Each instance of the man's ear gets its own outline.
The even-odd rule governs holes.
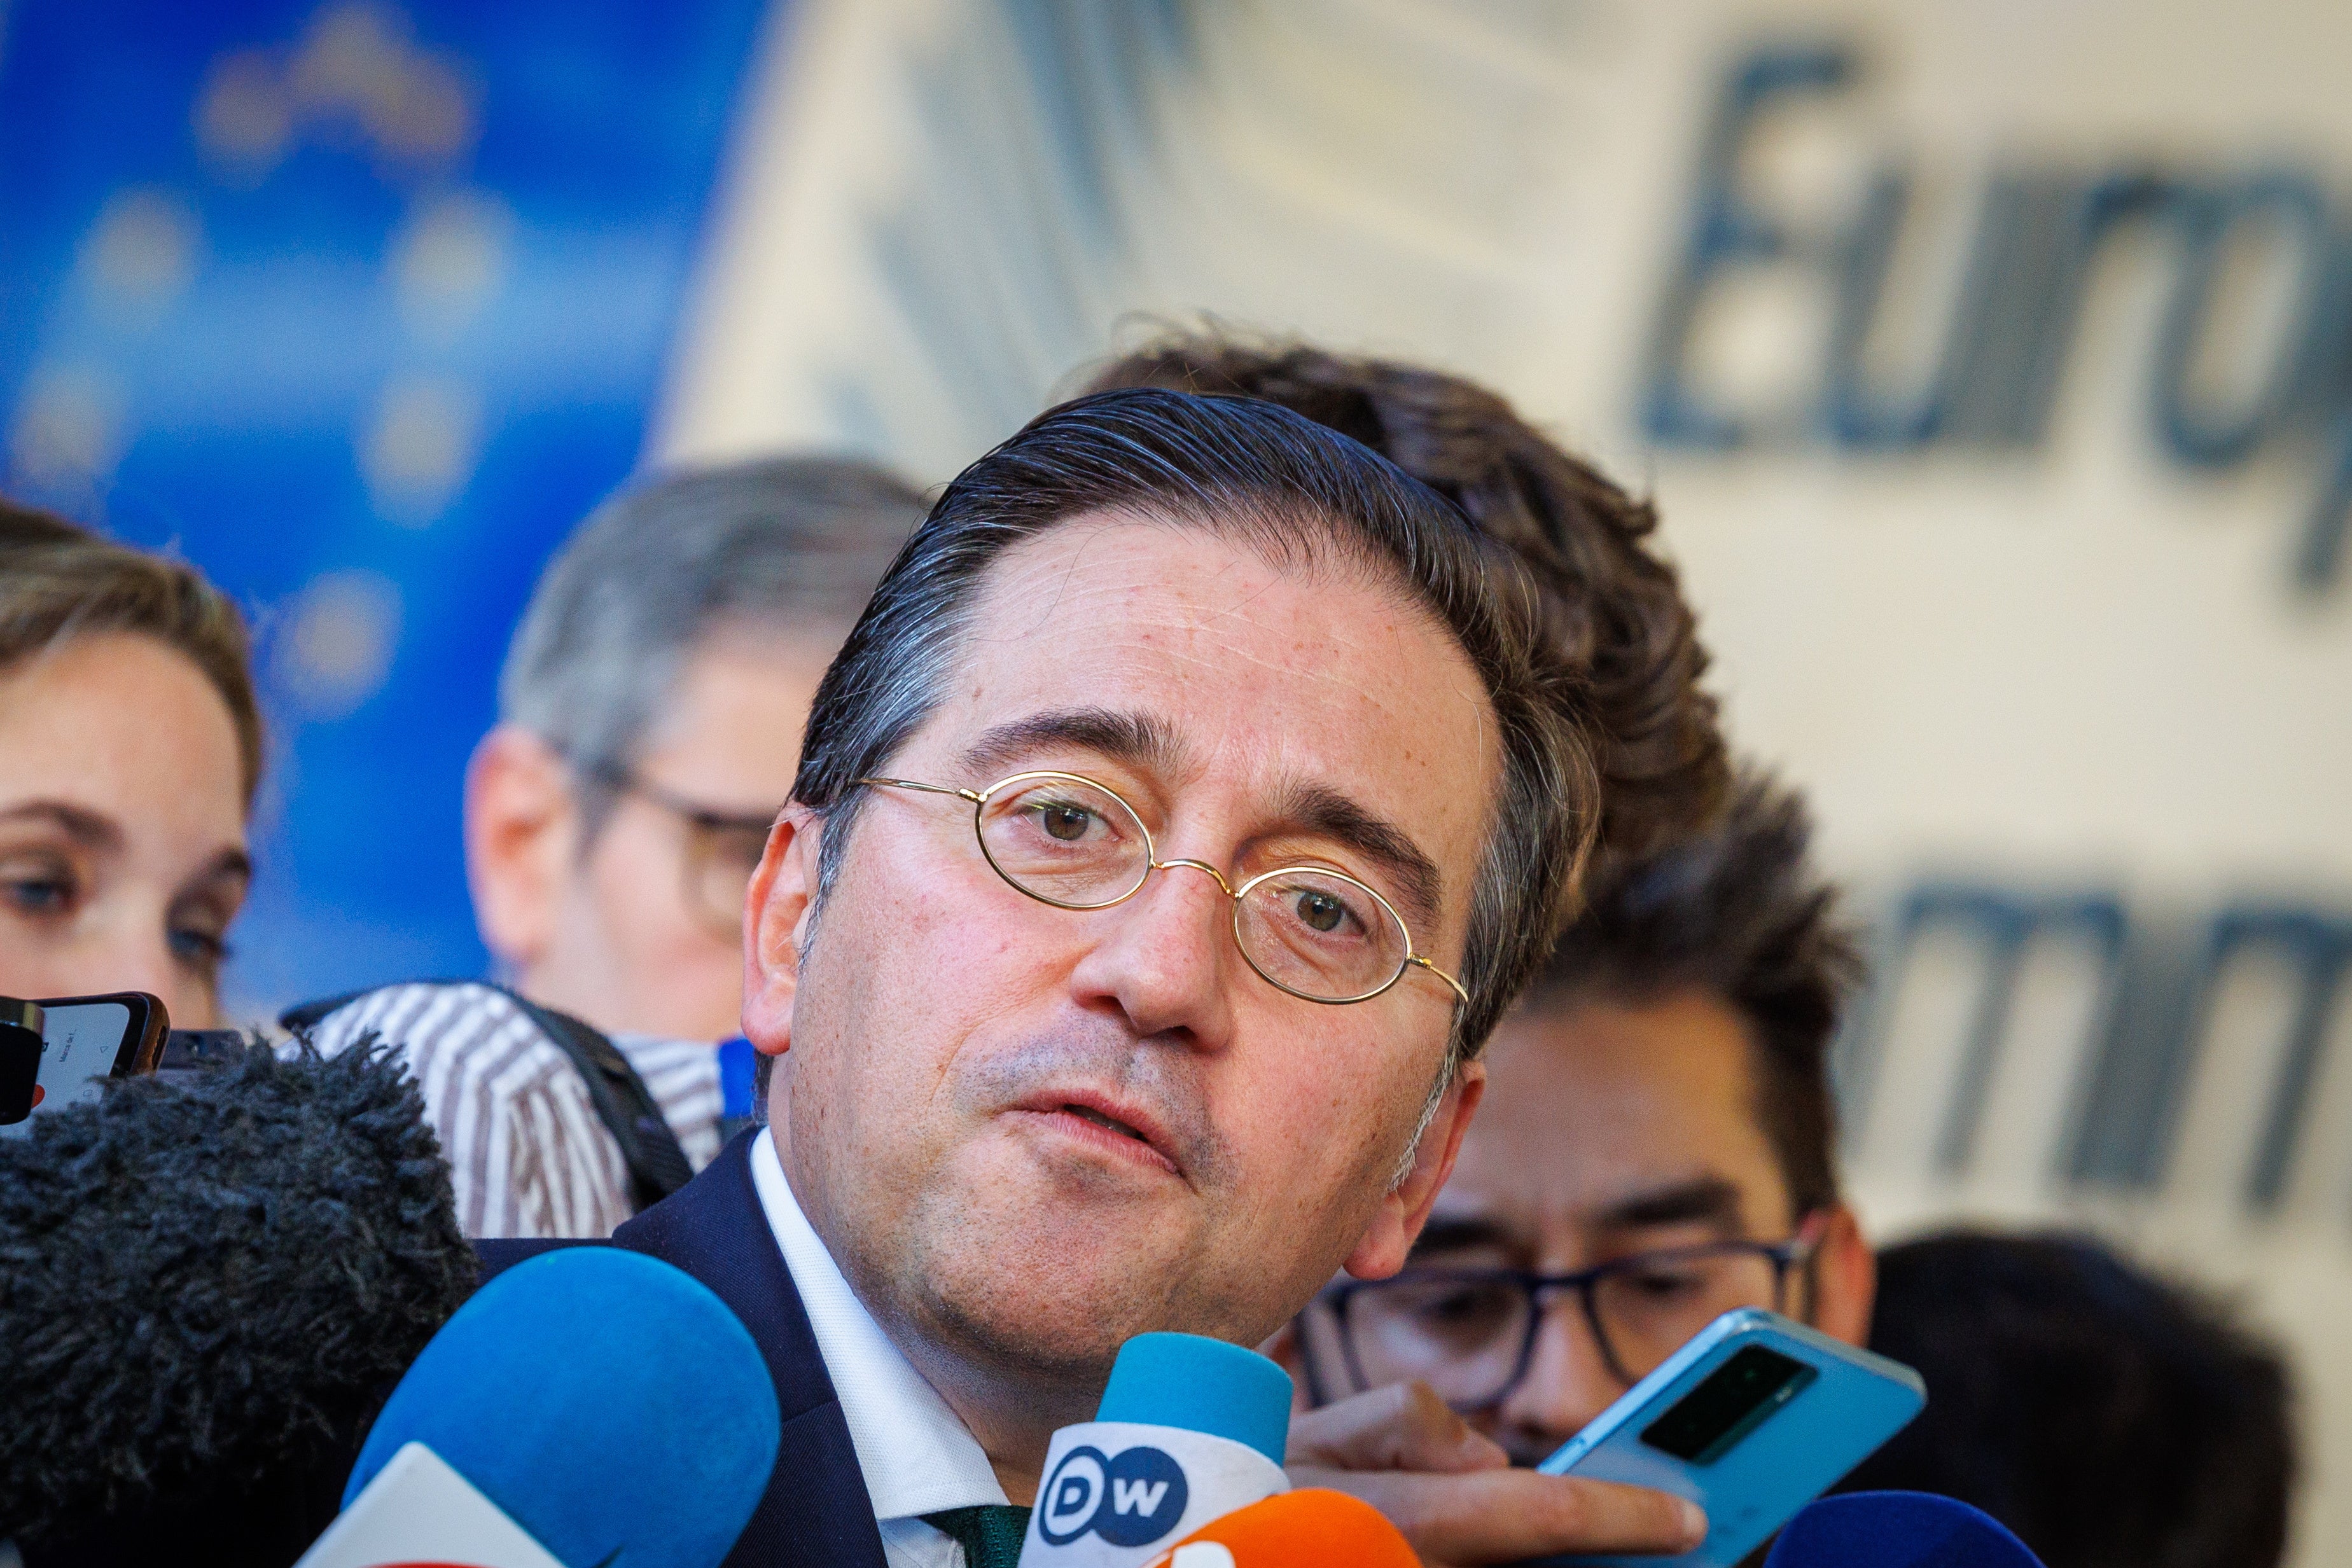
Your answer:
[[[1400,1270],[1453,1169],[1465,1135],[1485,1091],[1486,1077],[1485,1062],[1474,1060],[1458,1067],[1416,1149],[1413,1163],[1406,1176],[1386,1194],[1373,1221],[1345,1263],[1346,1271],[1360,1279],[1383,1279]]]
[[[1813,1325],[1835,1338],[1856,1346],[1867,1344],[1874,1302],[1875,1258],[1852,1209],[1842,1204],[1831,1211],[1830,1224],[1818,1248],[1812,1267],[1814,1282]]]
[[[756,1051],[780,1056],[790,1049],[803,947],[807,940],[818,882],[823,821],[803,805],[788,805],[772,828],[763,854],[746,894],[743,1026]]]
[[[516,726],[501,723],[483,737],[471,755],[465,779],[464,835],[467,878],[480,937],[503,966],[523,971],[544,958],[552,940],[562,891],[578,855],[581,818],[569,768],[545,739]]]

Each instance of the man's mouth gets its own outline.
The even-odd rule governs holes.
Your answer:
[[[1065,1090],[1036,1094],[1016,1108],[1016,1113],[1038,1118],[1041,1125],[1108,1158],[1171,1175],[1181,1174],[1167,1136],[1146,1111],[1122,1104],[1103,1092]]]
[[[1061,1109],[1066,1113],[1139,1142],[1148,1144],[1150,1140],[1127,1124],[1116,1118],[1089,1107],[1076,1104],[1066,1104]]]

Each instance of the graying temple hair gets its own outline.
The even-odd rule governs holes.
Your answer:
[[[683,667],[705,637],[728,623],[836,635],[853,622],[898,549],[924,515],[924,497],[909,485],[877,465],[845,458],[798,456],[759,460],[664,475],[608,499],[582,525],[545,570],[514,636],[499,683],[499,716],[533,732],[579,765],[628,762],[667,701]]]
[[[1223,534],[1279,563],[1370,563],[1445,627],[1480,674],[1496,716],[1504,768],[1472,892],[1463,980],[1471,1002],[1458,1011],[1450,1051],[1422,1113],[1423,1130],[1459,1064],[1475,1054],[1549,948],[1569,905],[1599,817],[1599,781],[1588,737],[1590,684],[1543,636],[1526,572],[1461,512],[1362,444],[1267,402],[1156,391],[1098,392],[1048,411],[951,483],[876,593],[819,688],[793,797],[825,821],[816,903],[830,892],[864,794],[852,781],[880,771],[929,713],[956,661],[988,567],[1003,550],[1074,516],[1121,512]]]

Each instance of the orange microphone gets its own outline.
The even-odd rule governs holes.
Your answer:
[[[1399,1531],[1371,1505],[1336,1490],[1309,1488],[1276,1495],[1216,1519],[1147,1564],[1147,1568],[1420,1568],[1420,1560]]]

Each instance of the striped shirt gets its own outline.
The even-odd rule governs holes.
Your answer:
[[[620,1146],[598,1117],[585,1083],[571,1059],[513,999],[493,987],[467,982],[393,985],[367,993],[320,1021],[310,1037],[322,1054],[337,1054],[372,1032],[403,1056],[424,1097],[426,1116],[450,1165],[459,1224],[473,1238],[604,1238],[636,1210]],[[709,1043],[618,1033],[609,1037],[644,1082],[693,1168],[701,1170],[719,1151],[722,1101],[717,1050]]]

